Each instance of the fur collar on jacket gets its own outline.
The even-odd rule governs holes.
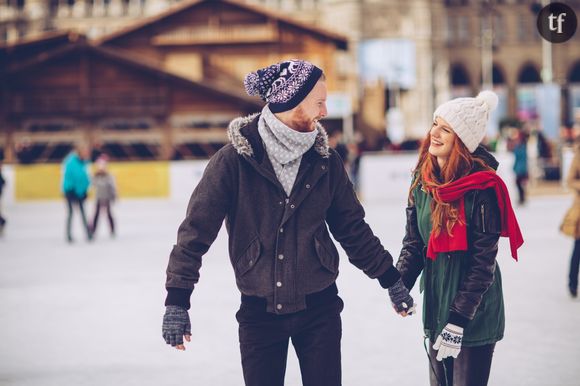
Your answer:
[[[241,131],[241,129],[251,123],[260,113],[256,113],[245,117],[235,118],[228,126],[228,137],[233,146],[240,155],[252,156],[254,155],[254,151],[250,143]],[[330,155],[328,140],[328,136],[325,130],[321,124],[317,122],[317,127],[318,133],[313,147],[318,154],[324,158],[328,158]]]

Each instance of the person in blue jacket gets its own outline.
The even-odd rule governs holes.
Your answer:
[[[90,184],[90,178],[87,170],[88,158],[88,150],[85,145],[81,145],[72,150],[65,158],[62,163],[63,167],[63,172],[62,191],[65,197],[67,204],[68,212],[66,224],[66,238],[69,243],[73,242],[72,231],[72,225],[73,207],[78,206],[83,224],[88,240],[93,239],[90,230],[84,208],[84,201],[86,200],[88,191]]]

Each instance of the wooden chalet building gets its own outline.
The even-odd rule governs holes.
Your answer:
[[[338,72],[336,56],[338,50],[346,50],[346,39],[331,32],[312,27],[271,12],[231,0],[191,0],[178,4],[157,16],[148,18],[94,42],[74,32],[55,32],[30,41],[0,45],[0,144],[7,162],[60,162],[75,142],[85,142],[94,147],[100,147],[115,160],[181,159],[210,156],[227,141],[226,126],[232,118],[258,111],[262,105],[261,100],[245,95],[242,80],[246,73],[277,61],[297,57],[311,61],[324,68],[330,92],[346,90],[350,80]]]

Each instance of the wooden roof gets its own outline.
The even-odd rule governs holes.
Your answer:
[[[95,44],[100,45],[111,42],[156,24],[173,15],[210,3],[223,3],[249,12],[256,13],[275,21],[299,29],[323,39],[326,39],[334,43],[340,49],[347,50],[347,38],[344,36],[326,29],[313,26],[278,13],[255,6],[239,2],[235,0],[185,0],[156,15],[145,18],[127,27],[96,40]]]
[[[5,51],[7,52],[28,47],[41,45],[53,42],[59,42],[64,43],[76,40],[79,36],[79,34],[68,30],[62,31],[51,31],[18,40],[14,42],[0,42],[0,51]]]
[[[51,51],[55,48],[65,46],[72,42],[86,40],[86,37],[75,32],[68,31],[52,31],[48,32],[28,38],[22,39],[15,42],[0,42],[0,71],[13,63],[25,61],[35,56],[44,51]]]
[[[13,62],[0,72],[0,80],[5,79],[11,76],[31,69],[41,65],[50,60],[78,51],[91,52],[113,61],[152,73],[160,77],[170,79],[195,88],[204,92],[210,92],[245,105],[255,107],[262,107],[260,101],[243,93],[241,87],[226,87],[208,80],[199,82],[165,71],[162,66],[145,57],[141,57],[133,53],[129,54],[117,48],[111,47],[96,46],[85,41],[72,42],[64,46],[60,46],[48,52],[42,52],[24,61]],[[240,88],[240,92],[235,91]]]

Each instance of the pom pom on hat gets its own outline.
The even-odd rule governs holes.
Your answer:
[[[274,113],[286,111],[290,110],[298,105],[311,91],[322,75],[322,70],[311,63],[306,61],[295,59],[280,62],[247,74],[244,80],[244,85],[247,93],[251,96],[260,96],[264,101],[268,103],[270,110]]]
[[[490,112],[494,110],[498,104],[498,97],[493,91],[481,91],[476,98],[457,98],[444,103],[437,108],[433,114],[433,118],[439,117],[445,120],[451,127],[470,152],[473,153],[484,138],[487,127]]]
[[[487,91],[484,91],[480,92],[476,98],[477,99],[484,101],[488,106],[490,111],[491,111],[495,110],[497,106],[499,101],[498,97],[494,92],[485,90]]]
[[[259,77],[257,73],[255,72],[251,72],[245,76],[244,82],[244,86],[246,91],[248,95],[253,96],[259,95]]]

